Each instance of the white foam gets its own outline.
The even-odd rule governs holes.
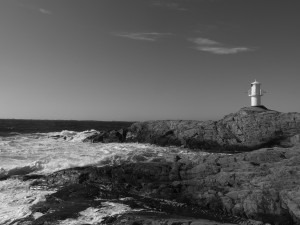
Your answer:
[[[118,203],[108,202],[103,202],[101,208],[93,208],[91,207],[79,213],[79,217],[75,219],[67,219],[59,222],[59,225],[69,225],[88,224],[98,224],[102,222],[104,218],[108,216],[112,216],[120,214],[127,212],[132,211],[131,208],[126,205]]]
[[[35,161],[37,162],[34,162],[29,165],[17,167],[14,167],[10,169],[6,170],[2,168],[0,168],[0,178],[2,178],[6,176],[21,175],[25,175],[34,172],[36,172],[43,169],[42,164],[44,164],[40,161]]]
[[[168,160],[172,161],[176,154],[184,155],[182,157],[192,157],[197,153],[189,153],[185,150],[181,148],[160,147],[147,144],[129,143],[92,143],[74,142],[80,140],[84,135],[96,131],[80,132],[73,136],[72,141],[68,141],[61,139],[54,139],[42,134],[27,136],[11,137],[3,140],[4,144],[0,145],[0,177],[6,175],[21,175],[29,173],[35,173],[44,174],[67,168],[78,166],[93,165],[98,166],[119,164],[125,162],[149,162],[153,160]]]
[[[16,179],[8,179],[10,180],[1,181],[0,184],[0,224],[10,224],[14,221],[18,219],[23,218],[30,215],[31,213],[30,207],[40,201],[42,201],[45,199],[45,195],[53,192],[49,191],[38,191],[29,189],[30,182],[23,182]]]
[[[97,134],[101,133],[95,130],[88,130],[90,131],[85,131],[77,133],[72,139],[71,141],[76,142],[80,142],[86,139],[86,138],[96,134]]]

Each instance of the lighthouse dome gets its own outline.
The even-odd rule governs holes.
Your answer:
[[[261,83],[255,80],[253,83],[250,84],[259,84]]]

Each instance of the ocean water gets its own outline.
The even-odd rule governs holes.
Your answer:
[[[21,181],[18,176],[29,174],[48,174],[63,169],[74,167],[91,165],[100,167],[106,165],[117,165],[126,162],[172,161],[176,154],[186,158],[192,158],[196,156],[196,153],[190,152],[185,149],[177,147],[161,147],[148,144],[130,143],[87,143],[81,141],[93,131],[76,132],[74,131],[63,131],[60,132],[21,134],[9,136],[0,137],[0,224],[18,224],[17,220],[24,218],[32,213],[30,207],[35,204],[44,200],[46,195],[53,193],[53,191],[35,190],[29,188],[32,181]],[[101,209],[89,208],[79,213],[78,218],[61,221],[59,224],[94,224],[101,223],[104,217],[130,211],[132,211],[129,206],[117,203],[109,202],[104,202]],[[58,139],[52,138],[57,135],[63,135],[67,137],[66,140],[62,138]],[[44,214],[39,213],[33,215],[36,219]],[[7,179],[3,178],[10,177]]]

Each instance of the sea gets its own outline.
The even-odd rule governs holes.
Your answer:
[[[148,144],[134,143],[89,143],[81,141],[91,132],[105,130],[116,130],[130,126],[133,122],[117,122],[83,121],[33,120],[1,119],[0,122],[0,225],[18,225],[20,220],[31,215],[36,219],[44,215],[36,212],[33,216],[31,210],[32,206],[44,200],[47,195],[54,193],[54,190],[43,190],[31,189],[30,186],[33,180],[24,181],[19,177],[32,174],[45,175],[63,169],[81,166],[94,166],[99,167],[107,165],[117,165],[128,162],[148,162],[161,159],[172,161],[176,155],[181,155],[184,157],[192,158],[199,154],[180,147],[162,147]],[[101,210],[92,207],[78,213],[78,218],[69,218],[59,221],[55,224],[71,224],[75,225],[86,224],[102,224],[105,217],[133,211],[128,205],[106,201],[102,205]],[[213,221],[201,220],[203,225],[219,224]],[[53,138],[62,135],[68,138]]]

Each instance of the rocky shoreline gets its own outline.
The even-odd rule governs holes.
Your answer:
[[[234,113],[227,115],[223,118],[217,121],[170,120],[138,122],[134,123],[128,128],[118,130],[95,132],[87,136],[83,141],[95,143],[100,142],[104,143],[119,142],[131,142],[148,143],[163,146],[181,146],[189,149],[209,151],[210,152],[220,152],[235,153],[255,150],[260,148],[273,146],[290,147],[296,144],[300,143],[300,113],[283,113],[262,107],[245,107]],[[64,138],[63,134],[60,138]]]
[[[136,205],[143,205],[144,209],[148,207],[167,213],[172,212],[176,215],[214,219],[219,218],[219,221],[243,224],[263,224],[255,221],[261,221],[265,223],[286,225],[291,224],[300,224],[300,213],[299,209],[300,203],[300,147],[286,148],[274,148],[261,149],[256,151],[231,155],[210,154],[193,160],[175,159],[173,163],[133,163],[115,166],[73,168],[60,171],[38,179],[32,183],[32,188],[58,189],[59,191],[49,196],[45,202],[35,207],[35,212],[41,212],[45,215],[38,220],[42,220],[48,217],[54,217],[56,208],[58,214],[62,213],[58,209],[68,207],[68,201],[72,203],[74,209],[74,198],[80,200],[79,210],[94,204],[93,198],[110,199],[133,198]],[[161,199],[183,204],[178,206],[167,205],[164,209]],[[110,224],[119,224],[112,221]],[[83,201],[87,203],[84,207]]]
[[[281,113],[261,107],[248,107],[229,115],[218,121],[152,121],[136,123],[129,128],[117,131],[103,132],[93,132],[83,139],[84,142],[138,142],[149,143],[163,146],[170,145],[181,146],[198,151],[204,149],[216,154],[200,155],[192,159],[178,156],[171,162],[126,163],[121,165],[97,167],[81,167],[62,170],[39,178],[26,176],[22,179],[29,179],[34,178],[31,188],[54,189],[58,192],[48,196],[44,202],[39,203],[33,207],[33,215],[19,222],[23,224],[54,224],[56,218],[76,217],[79,211],[91,206],[100,207],[102,201],[94,201],[95,198],[114,200],[118,203],[125,202],[133,208],[138,208],[143,211],[113,216],[105,219],[104,224],[198,224],[196,220],[202,218],[213,219],[224,223],[243,224],[264,224],[285,225],[300,224],[300,147],[299,143],[300,125],[300,113]],[[170,216],[164,219],[153,219],[153,210],[158,213]],[[42,213],[41,217],[34,219],[34,213]],[[231,154],[222,154],[218,152],[226,152]],[[54,138],[64,138],[62,135]]]

